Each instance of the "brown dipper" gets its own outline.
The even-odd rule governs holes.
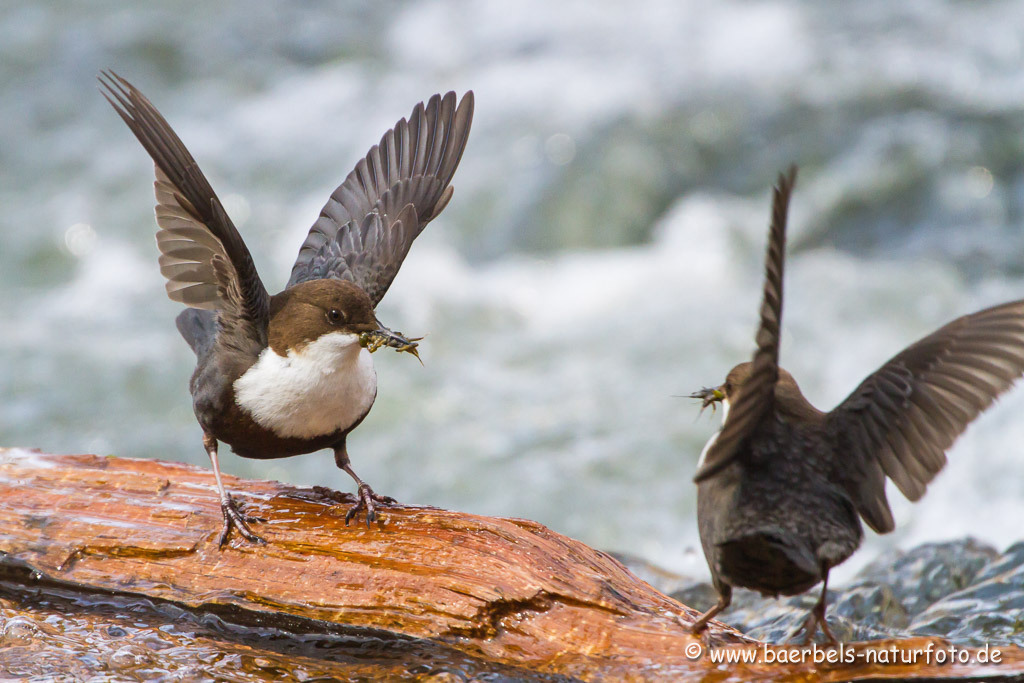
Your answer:
[[[692,394],[706,405],[723,402],[723,426],[703,450],[694,479],[698,486],[698,520],[701,542],[720,600],[691,627],[696,634],[730,604],[733,585],[774,596],[800,594],[822,581],[822,594],[800,629],[810,639],[819,624],[830,642],[836,642],[825,620],[827,582],[830,569],[846,560],[862,542],[861,518],[878,534],[893,531],[894,522],[884,489],[887,476],[907,498],[916,502],[946,462],[945,452],[973,419],[1024,372],[1024,300],[1003,304],[955,320],[901,351],[865,380],[831,412],[822,412],[806,401],[792,375],[778,366],[787,210],[796,175],[795,167],[779,178],[774,194],[760,322],[753,361],[734,366],[721,386]]]
[[[285,290],[271,297],[265,289],[247,247],[196,162],[164,118],[136,88],[112,72],[101,78],[105,95],[156,163],[157,242],[169,297],[190,307],[177,316],[177,327],[198,357],[190,385],[194,408],[216,479],[225,521],[219,542],[223,546],[233,525],[249,542],[264,542],[251,529],[222,484],[218,461],[218,441],[223,441],[242,457],[264,459],[288,457],[332,447],[336,463],[358,483],[358,503],[347,512],[346,523],[362,509],[368,526],[376,517],[376,505],[394,502],[377,494],[351,469],[345,437],[366,417],[375,399],[377,387],[371,352],[384,345],[416,355],[416,339],[408,340],[380,324],[373,311],[390,286],[414,240],[448,203],[454,188],[448,187],[465,148],[473,113],[473,94],[468,91],[456,107],[456,94],[435,95],[388,131],[332,194],[301,247]]]

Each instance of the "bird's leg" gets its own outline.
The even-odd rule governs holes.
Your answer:
[[[826,609],[827,584],[829,571],[828,567],[823,567],[823,585],[821,595],[803,623],[787,640],[787,642],[794,639],[802,633],[806,635],[803,644],[808,644],[812,639],[819,624],[830,645],[836,645],[838,641],[832,633],[825,618]]]
[[[227,540],[232,526],[236,527],[241,535],[249,542],[260,544],[266,544],[265,540],[250,530],[244,517],[237,508],[233,500],[224,488],[221,477],[218,459],[218,444],[217,439],[204,431],[203,443],[211,461],[219,493],[224,524],[218,543],[219,547],[223,547]]]
[[[706,629],[709,621],[731,604],[732,588],[729,584],[724,584],[718,588],[719,596],[718,602],[712,607],[701,615],[695,623],[689,628],[692,634],[697,635]],[[677,618],[683,626],[688,626],[682,620],[681,616]]]
[[[378,503],[386,506],[398,502],[393,498],[376,494],[369,485],[358,476],[351,467],[344,440],[340,445],[335,447],[335,458],[337,466],[349,474],[357,484],[358,490],[358,502],[347,513],[345,517],[346,526],[363,509],[366,513],[366,524],[368,528],[377,518],[376,508]]]

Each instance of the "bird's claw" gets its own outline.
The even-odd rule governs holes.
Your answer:
[[[366,524],[367,528],[371,528],[371,524],[377,520],[377,505],[388,506],[398,503],[395,499],[387,496],[381,496],[373,492],[372,488],[367,484],[363,483],[359,485],[357,497],[357,503],[346,513],[345,520],[346,525],[362,511],[366,511]]]
[[[800,637],[799,645],[805,645],[809,644],[813,641],[814,635],[819,625],[827,639],[825,644],[836,645],[839,643],[830,629],[825,618],[823,611],[820,613],[816,606],[808,615],[799,627],[790,634],[785,641],[787,644],[795,641]]]
[[[247,520],[238,509],[232,498],[229,495],[226,500],[222,501],[221,507],[224,520],[224,525],[219,538],[218,545],[221,549],[226,544],[232,527],[236,528],[241,536],[251,543],[259,545],[265,545],[267,541],[255,533],[249,528]]]

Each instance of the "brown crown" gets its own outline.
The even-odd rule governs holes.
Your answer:
[[[271,303],[269,329],[269,346],[280,355],[286,355],[289,349],[297,350],[325,334],[333,332],[360,333],[377,329],[378,325],[370,299],[362,289],[348,280],[318,279],[297,284],[274,296]]]

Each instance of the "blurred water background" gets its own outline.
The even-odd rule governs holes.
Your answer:
[[[1024,294],[1024,6],[1005,2],[718,2],[683,1],[474,3],[467,0],[202,4],[7,0],[0,16],[0,444],[207,463],[186,390],[194,359],[172,324],[179,307],[165,297],[153,237],[152,164],[97,90],[95,74],[112,67],[140,87],[161,109],[194,153],[246,239],[271,292],[283,286],[299,244],[330,192],[386,129],[434,91],[475,89],[477,115],[450,206],[421,236],[378,313],[383,322],[411,334],[428,334],[421,348],[425,367],[404,355],[378,352],[379,397],[367,420],[348,440],[355,469],[379,491],[405,501],[536,520],[600,548],[631,552],[677,572],[706,575],[697,537],[692,474],[700,448],[719,425],[681,395],[721,381],[729,367],[752,354],[771,182],[790,161],[802,166],[792,211],[782,358],[814,403],[828,410],[889,356],[953,317]],[[889,487],[899,527],[890,536],[870,538],[839,578],[890,548],[971,534],[1002,546],[1020,538],[1024,513],[1024,387],[984,414],[950,452],[950,464],[916,506]],[[223,456],[228,473],[353,489],[326,452],[266,463]]]

